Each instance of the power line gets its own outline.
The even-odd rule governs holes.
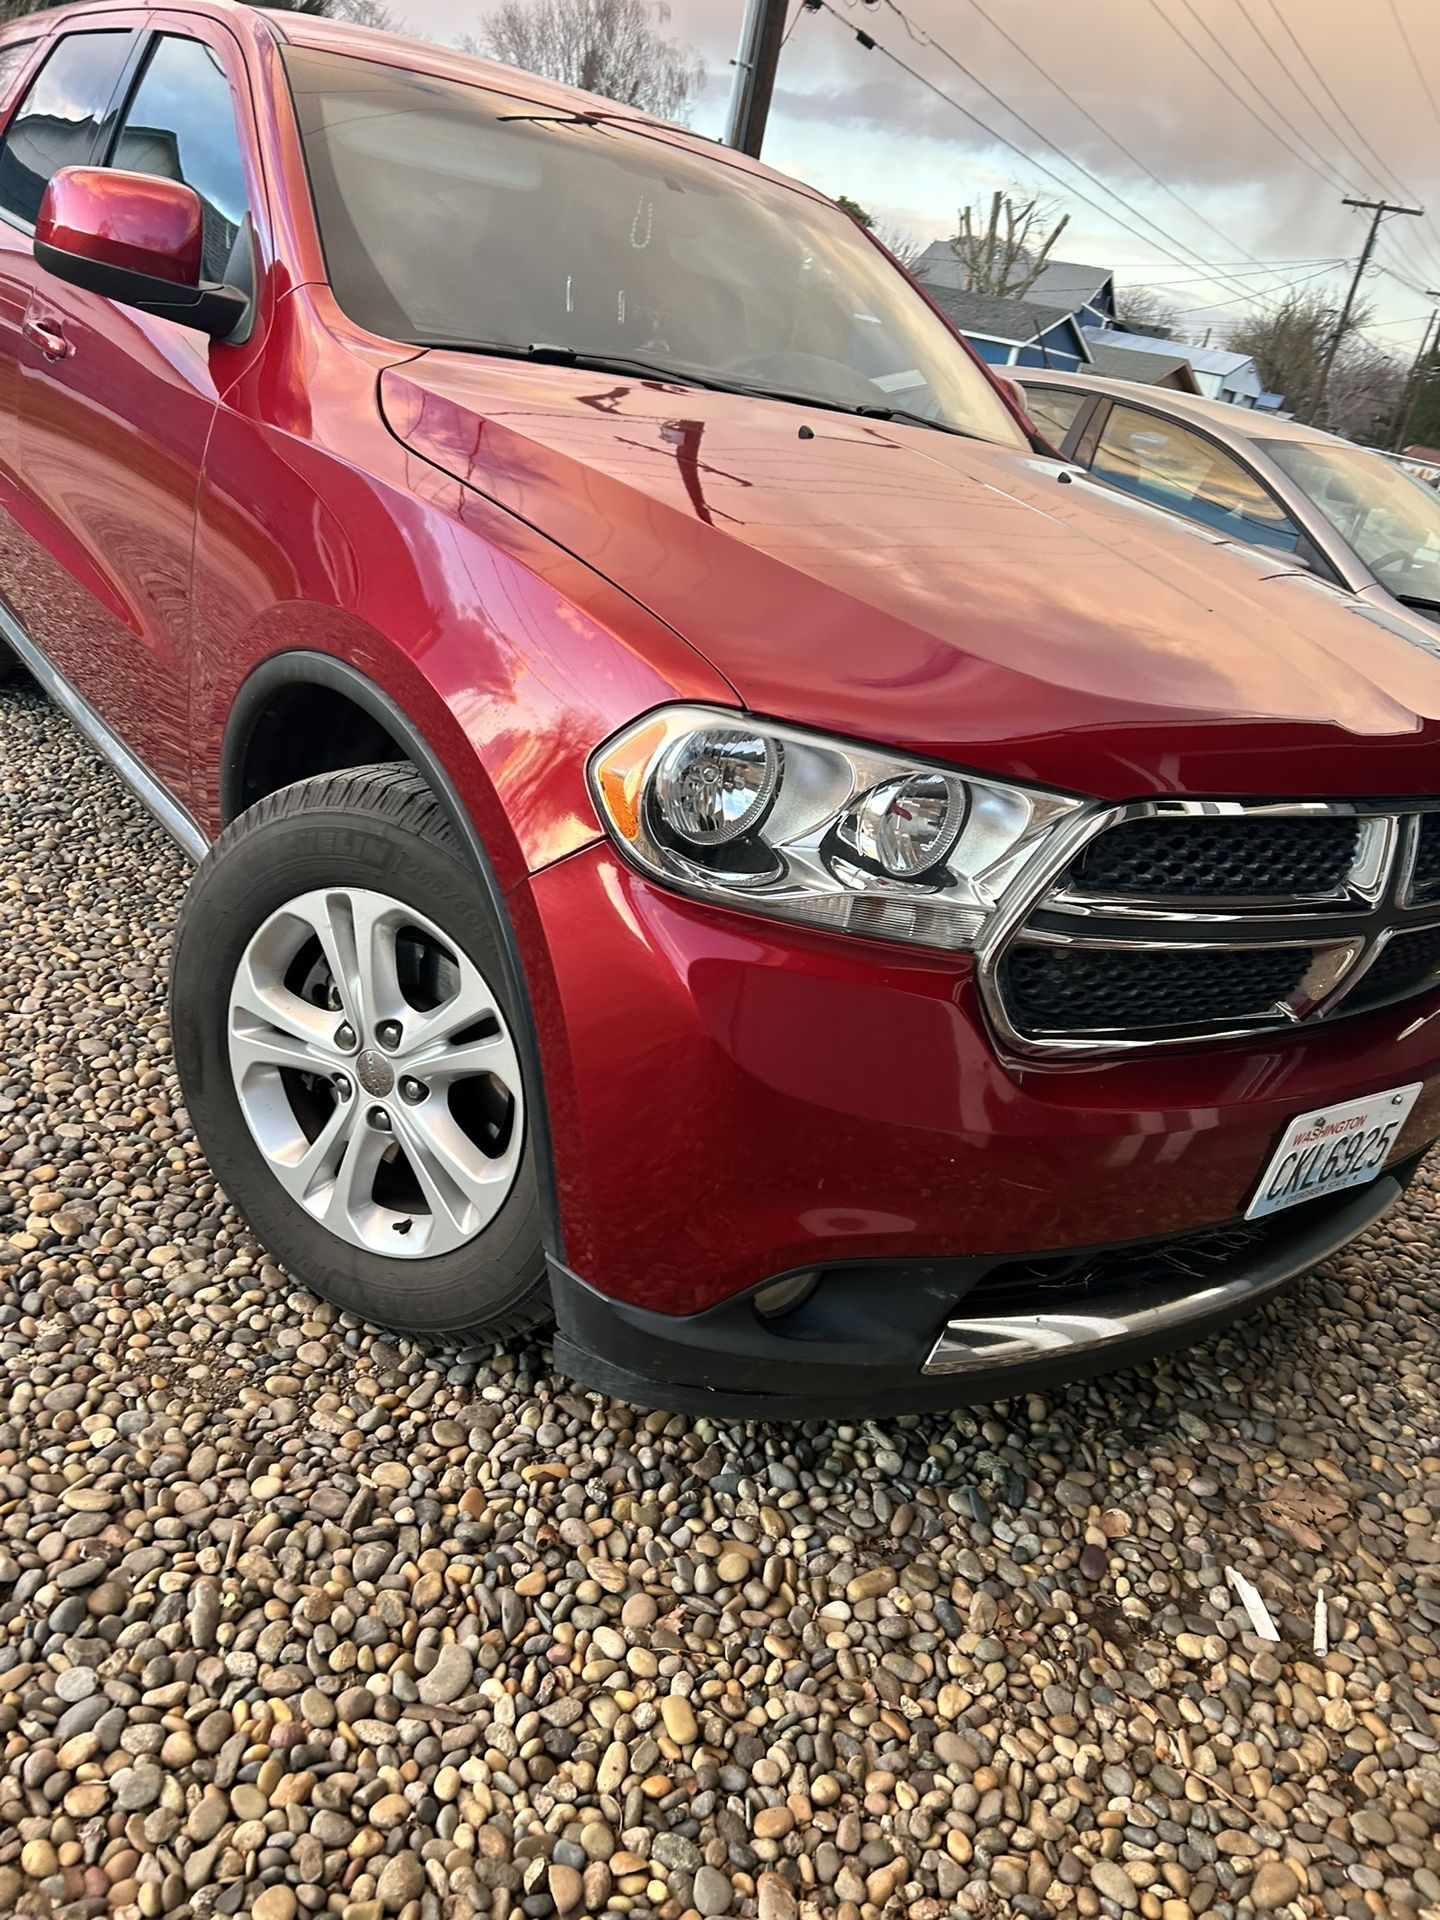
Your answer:
[[[1328,262],[1315,271],[1287,281],[1278,282],[1275,286],[1264,290],[1269,295],[1278,295],[1282,290],[1287,293],[1336,271],[1335,263]],[[1203,303],[1189,309],[1176,310],[1181,318],[1193,313],[1207,312],[1238,304],[1246,298],[1259,298],[1258,294],[1242,294],[1228,299]]]
[[[1340,117],[1374,162],[1373,166],[1336,131],[1336,136],[1350,161],[1371,177],[1383,197],[1396,189],[1413,201],[1419,198],[1412,187],[1387,164],[1350,115],[1280,11],[1276,0],[1265,0],[1266,5],[1329,102],[1334,114]],[[1253,13],[1240,6],[1239,11],[1299,95],[1321,123],[1333,127],[1333,120],[1302,85],[1271,41]]]
[[[1058,91],[1069,104],[1128,160],[1196,219],[1222,239],[1233,242],[1233,235],[1225,231],[1187,200],[1163,179],[1084,106],[1063,83],[1059,80],[1010,33],[980,0],[968,0],[971,7],[1045,80]],[[1263,263],[1246,253],[1243,258],[1258,267]]]
[[[1231,96],[1262,129],[1290,152],[1292,156],[1333,190],[1339,185],[1349,187],[1349,183],[1312,146],[1311,151],[1315,159],[1308,158],[1287,140],[1283,134],[1238,92],[1226,76],[1188,36],[1176,20],[1162,10],[1157,0],[1149,0],[1150,7]],[[1187,0],[1181,0],[1197,23],[1214,40],[1215,36],[1189,5]],[[1270,105],[1264,95],[1260,94],[1261,100]],[[1217,40],[1215,44],[1225,50]]]
[[[1397,0],[1389,0],[1389,7],[1409,59],[1411,67],[1420,80],[1438,127],[1440,127],[1440,102],[1432,89],[1424,64],[1416,57],[1415,50],[1398,8]]]
[[[1288,268],[1312,268],[1322,271],[1336,271],[1346,263],[1341,256],[1293,260],[1280,260],[1253,267],[1235,266],[1233,278],[1250,279],[1260,275],[1271,275],[1279,273]],[[1214,275],[1209,273],[1172,279],[1147,278],[1146,284],[1155,291],[1172,291],[1214,280]],[[1136,270],[1144,271],[1143,264]]]
[[[1387,213],[1421,217],[1424,210],[1384,201],[1371,201],[1348,197],[1343,204],[1359,207],[1371,213],[1370,226],[1339,316],[1323,357],[1309,401],[1307,420],[1311,424],[1326,407],[1330,374],[1340,345],[1346,333],[1364,272],[1374,250],[1383,220]]]
[[[1328,119],[1294,74],[1284,57],[1277,49],[1252,11],[1242,6],[1237,10],[1298,95],[1324,125]],[[1272,13],[1329,99],[1334,110],[1359,138],[1363,137],[1319,73],[1309,55],[1297,39],[1272,0],[1265,0]],[[1389,182],[1360,156],[1338,132],[1331,121],[1329,125],[1351,164],[1356,166],[1362,174],[1368,174],[1383,195],[1397,184],[1392,176]]]
[[[1029,153],[904,61],[889,48],[839,13],[830,0],[818,0],[819,6],[842,24],[868,50],[877,51],[1000,143],[1061,187],[1063,191],[1183,266],[1197,265],[1208,270],[1212,265],[1194,249],[1185,247],[1185,257],[1164,241],[1154,241],[1109,208],[1092,199],[1034,155]],[[1160,234],[1164,231],[1159,224],[1129,205],[1122,196],[1018,112],[955,55],[932,36],[914,28],[895,0],[882,1],[902,22],[917,43],[930,47],[1038,140],[1099,189]],[[1213,275],[1219,284],[1240,285],[1229,273],[1218,272]]]

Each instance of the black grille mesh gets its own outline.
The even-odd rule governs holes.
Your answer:
[[[1387,944],[1344,1002],[1345,1007],[1352,1011],[1425,990],[1440,983],[1440,928],[1430,928],[1410,933],[1397,934]]]
[[[1193,1281],[1197,1287],[1216,1283],[1254,1259],[1275,1231],[1274,1220],[1230,1224],[1162,1240],[1128,1244],[1072,1256],[1060,1255],[1007,1263],[992,1270],[964,1296],[967,1309],[982,1302],[992,1311],[1043,1311],[1071,1301],[1149,1285],[1173,1286],[1177,1281]]]
[[[1312,948],[1244,948],[1236,950],[1137,950],[1021,945],[1010,949],[1001,966],[1001,990],[1012,1022],[1021,1032],[1076,1033],[1156,1027],[1195,1028],[1265,1015],[1296,989],[1313,960]]]
[[[1361,824],[1353,817],[1277,818],[1222,816],[1164,816],[1121,823],[1092,841],[1072,868],[1067,881],[1075,889],[1104,894],[1193,897],[1294,897],[1329,893],[1342,884],[1355,861]],[[1435,846],[1436,880],[1440,885],[1440,841]]]
[[[1410,889],[1410,898],[1417,902],[1432,902],[1440,899],[1440,813],[1427,813],[1420,818],[1417,848]]]

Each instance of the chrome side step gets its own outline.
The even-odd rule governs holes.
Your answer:
[[[952,1318],[941,1331],[921,1371],[925,1375],[955,1375],[1048,1359],[1079,1363],[1115,1347],[1145,1343],[1183,1345],[1192,1324],[1198,1333],[1249,1310],[1331,1255],[1378,1220],[1402,1194],[1398,1180],[1382,1175],[1312,1230],[1263,1253],[1232,1279],[1196,1290],[1175,1284],[1134,1287],[1084,1303],[1091,1311]]]
[[[42,654],[8,608],[0,602],[0,637],[14,652],[44,690],[109,764],[128,788],[193,862],[198,862],[209,848],[209,840],[202,828]]]

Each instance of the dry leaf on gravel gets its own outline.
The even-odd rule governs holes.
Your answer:
[[[1313,1552],[1323,1551],[1327,1537],[1333,1539],[1338,1523],[1349,1514],[1346,1500],[1334,1489],[1316,1480],[1285,1479],[1267,1495],[1260,1508],[1261,1516],[1269,1526],[1289,1535],[1299,1545]]]

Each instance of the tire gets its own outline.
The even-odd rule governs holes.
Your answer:
[[[428,786],[409,766],[379,765],[311,778],[262,799],[223,833],[201,863],[182,906],[172,971],[172,1025],[177,1066],[190,1117],[218,1181],[266,1247],[300,1280],[347,1312],[441,1346],[510,1341],[550,1319],[528,1083],[499,923]],[[487,1071],[446,1079],[474,1056],[487,1061]],[[449,1024],[454,1033],[426,1044],[427,1029]],[[402,1071],[413,1033],[417,1076]],[[468,1026],[459,1017],[484,1001],[488,1007]],[[403,1018],[378,1018],[388,1004]]]

